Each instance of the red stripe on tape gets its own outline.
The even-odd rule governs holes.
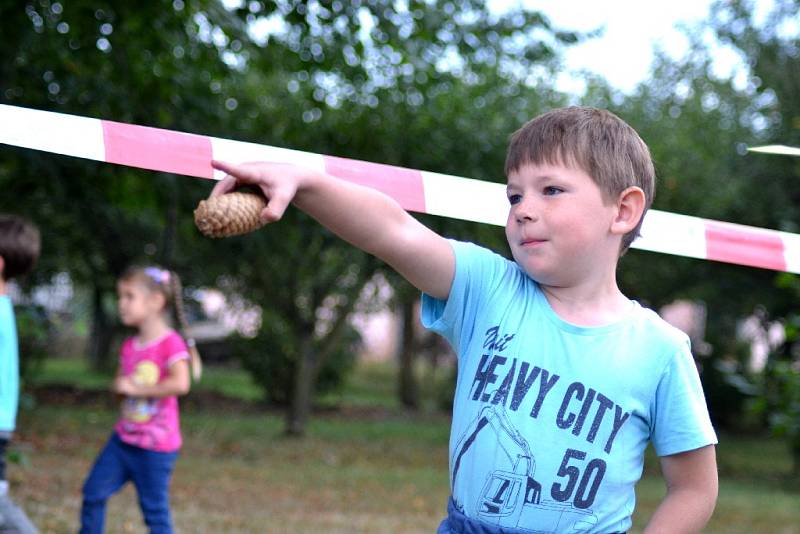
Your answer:
[[[757,267],[785,271],[787,267],[784,252],[783,240],[777,235],[772,235],[739,225],[714,221],[705,221],[706,246],[708,259]]]
[[[212,152],[211,141],[208,137],[161,129],[102,120],[105,149],[105,158],[106,162],[159,171],[206,178],[213,178],[213,170],[211,166]]]
[[[395,199],[404,209],[417,212],[425,213],[425,201],[422,175],[420,171],[400,167],[329,156],[324,157],[326,172],[341,179],[367,186],[380,191]]]

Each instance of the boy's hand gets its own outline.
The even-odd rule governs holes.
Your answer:
[[[231,191],[240,185],[253,185],[259,187],[267,200],[267,205],[261,213],[261,219],[266,222],[274,222],[280,220],[288,206],[292,202],[298,190],[309,177],[312,171],[292,165],[277,163],[254,163],[233,164],[220,161],[212,161],[212,166],[228,174],[225,178],[216,184],[211,193],[211,197],[221,195]]]

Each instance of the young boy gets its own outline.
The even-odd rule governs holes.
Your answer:
[[[0,214],[0,532],[36,533],[37,531],[25,514],[13,502],[8,495],[9,489],[5,473],[6,463],[5,459],[7,446],[15,428],[19,391],[18,352],[16,325],[11,300],[7,294],[7,281],[30,271],[38,258],[40,249],[40,238],[38,229],[29,222],[17,216]]]
[[[445,336],[458,354],[458,371],[450,445],[450,481],[452,497],[439,533],[584,532],[611,533],[629,530],[635,502],[634,487],[642,473],[645,447],[651,441],[660,456],[667,494],[649,521],[646,532],[698,532],[713,512],[717,494],[715,438],[686,336],[619,292],[615,274],[618,260],[637,235],[654,190],[654,170],[647,147],[632,128],[608,111],[574,107],[549,112],[525,124],[511,139],[506,166],[510,207],[505,231],[515,262],[472,244],[449,241],[423,226],[385,195],[314,171],[278,164],[213,164],[230,175],[213,189],[212,196],[232,190],[238,183],[259,185],[270,202],[261,217],[276,222],[291,201],[348,242],[384,260],[423,292],[422,323]]]

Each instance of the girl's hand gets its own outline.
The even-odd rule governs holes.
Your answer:
[[[289,204],[291,203],[298,191],[310,177],[313,171],[292,165],[277,163],[254,163],[234,164],[218,161],[212,161],[212,166],[229,174],[225,178],[216,184],[211,193],[211,197],[230,192],[240,185],[254,185],[260,188],[267,200],[267,206],[260,214],[262,220],[266,222],[274,222],[280,220]]]
[[[135,396],[137,389],[136,385],[129,377],[123,376],[118,376],[115,380],[112,386],[112,391],[121,395],[126,396]]]

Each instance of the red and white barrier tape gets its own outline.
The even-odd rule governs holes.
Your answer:
[[[211,168],[211,159],[234,162],[255,161],[285,162],[311,167],[349,181],[359,183],[382,191],[396,199],[406,210],[502,226],[506,223],[508,208],[504,185],[461,177],[205,136],[0,104],[0,143],[128,166],[211,179],[221,179],[223,174]],[[642,236],[634,242],[633,248],[789,272],[800,273],[800,235],[710,220],[650,209],[643,224]]]

